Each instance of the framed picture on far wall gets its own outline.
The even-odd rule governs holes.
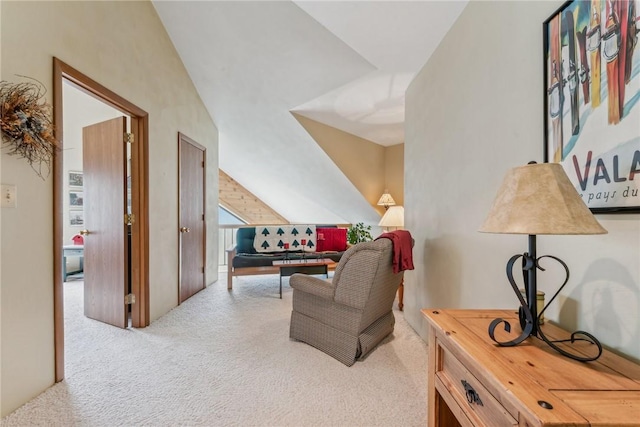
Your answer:
[[[83,205],[83,191],[78,191],[73,190],[69,191],[69,205],[72,207],[82,207]]]
[[[69,186],[72,187],[83,187],[83,173],[78,171],[70,171],[68,172],[69,182]]]
[[[84,224],[84,211],[82,210],[70,210],[69,213],[69,224],[72,226],[83,226]]]
[[[586,204],[595,213],[640,212],[640,33],[640,0],[573,0],[567,2],[544,22],[543,32],[544,38],[544,154],[545,162],[561,163],[570,179]]]

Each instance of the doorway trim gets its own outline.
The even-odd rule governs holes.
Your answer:
[[[77,88],[129,116],[131,120],[131,131],[134,135],[134,142],[132,146],[132,211],[135,215],[136,219],[131,231],[131,288],[136,297],[136,303],[132,304],[131,311],[132,327],[146,327],[149,323],[149,282],[148,277],[149,261],[148,200],[148,113],[128,101],[62,61],[54,56],[53,61],[54,133],[60,146],[54,158],[53,166],[54,268],[54,325],[55,381],[60,383],[64,378],[64,316],[62,266],[64,192],[63,187],[63,159],[62,152],[64,148],[63,111],[63,85],[65,80]]]

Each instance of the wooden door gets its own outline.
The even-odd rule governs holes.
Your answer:
[[[179,134],[179,232],[180,258],[179,273],[180,277],[179,286],[179,302],[181,303],[205,287],[205,209],[204,205],[205,195],[205,148],[184,135]]]
[[[127,197],[126,188],[126,145],[124,137],[126,132],[126,120],[124,116],[83,128],[83,157],[84,179],[83,197],[85,229],[84,234],[84,312],[87,317],[123,328],[127,327],[127,313],[124,298],[128,288],[128,262],[127,227],[125,219]]]

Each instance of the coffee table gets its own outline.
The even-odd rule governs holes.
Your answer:
[[[323,274],[328,277],[328,272],[329,266],[334,266],[336,262],[331,259],[325,258],[318,259],[306,259],[284,260],[273,261],[273,266],[279,267],[280,277],[280,287],[279,291],[280,295],[280,299],[282,299],[282,277],[289,277],[295,273],[310,274],[308,275],[317,274]]]

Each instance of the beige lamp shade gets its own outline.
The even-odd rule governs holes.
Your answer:
[[[396,202],[388,192],[388,190],[385,190],[384,194],[382,195],[377,203],[377,205],[381,206],[385,206],[386,209],[390,206],[396,205]]]
[[[379,222],[379,226],[386,227],[404,227],[404,210],[403,206],[391,206],[385,213]]]
[[[480,232],[495,233],[541,235],[568,235],[607,234],[606,230],[599,224],[570,181],[561,165],[557,163],[544,163],[540,164],[531,164],[511,169],[506,175],[487,218],[479,230]]]

